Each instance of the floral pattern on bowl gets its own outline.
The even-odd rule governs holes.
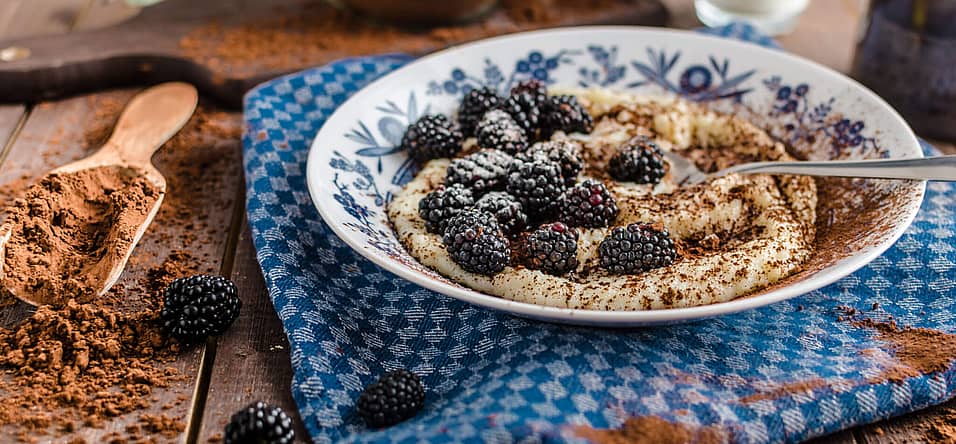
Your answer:
[[[880,225],[851,236],[853,251],[833,257],[788,283],[742,299],[712,306],[649,312],[589,312],[529,306],[468,290],[423,266],[405,252],[390,227],[384,209],[392,194],[415,176],[416,164],[398,148],[405,127],[422,115],[437,111],[452,116],[462,95],[475,88],[492,87],[504,94],[517,82],[533,78],[551,85],[595,87],[660,94],[676,94],[720,111],[737,113],[768,130],[775,137],[787,143],[798,156],[810,159],[920,156],[917,139],[898,115],[873,94],[839,74],[787,54],[747,44],[684,32],[611,27],[542,31],[499,38],[451,49],[419,60],[379,80],[351,98],[327,122],[315,139],[308,163],[309,188],[321,214],[340,237],[379,265],[426,287],[482,305],[549,320],[617,325],[633,325],[691,319],[752,308],[818,288],[854,271],[888,247],[910,223],[922,199],[923,183],[866,181],[858,207],[877,197],[895,196],[894,205],[879,210],[888,216]],[[823,223],[837,224],[855,210],[851,204],[845,213],[827,212],[834,220]]]

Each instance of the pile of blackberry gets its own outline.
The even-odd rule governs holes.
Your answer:
[[[466,271],[489,276],[500,272],[510,265],[521,265],[553,275],[565,275],[578,269],[578,229],[613,227],[619,212],[615,197],[604,183],[593,179],[577,182],[584,167],[580,143],[556,133],[590,133],[594,126],[593,118],[574,96],[550,95],[542,81],[531,80],[518,83],[505,97],[488,87],[468,91],[460,104],[456,121],[437,115],[424,116],[409,127],[402,140],[402,147],[420,163],[437,158],[453,158],[446,170],[445,184],[419,201],[419,213],[428,231],[440,237],[450,257]],[[651,225],[641,223],[642,231],[629,231],[631,226],[613,229],[599,247],[602,267],[613,273],[639,273],[674,260],[673,245],[666,232],[643,236]],[[655,184],[665,172],[659,150],[650,139],[635,138],[622,146],[609,164],[609,173],[615,180]],[[476,148],[466,155],[461,155],[463,138],[474,138]]]

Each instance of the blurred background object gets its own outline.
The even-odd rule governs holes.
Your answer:
[[[695,7],[698,18],[705,24],[709,26],[722,26],[735,21],[744,21],[750,23],[763,32],[770,35],[778,35],[788,33],[794,29],[801,14],[807,7],[809,0],[695,0]]]
[[[853,62],[852,75],[891,103],[920,134],[952,141],[956,139],[956,0],[872,0],[868,13],[861,26],[861,36]]]
[[[431,25],[445,25],[465,22],[477,19],[492,10],[497,4],[498,0],[443,0],[439,1],[429,0],[339,0],[347,7],[366,16],[395,23],[426,26]]]

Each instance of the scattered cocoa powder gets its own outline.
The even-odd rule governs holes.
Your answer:
[[[804,380],[776,385],[762,389],[751,395],[741,398],[739,402],[746,404],[767,400],[774,400],[796,394],[807,393],[825,387],[830,386],[828,382],[819,378]]]
[[[868,378],[868,383],[901,382],[909,378],[945,371],[956,361],[956,335],[932,329],[923,328],[901,327],[897,326],[895,322],[881,322],[868,319],[851,321],[853,325],[874,330],[881,341],[888,343],[893,355],[894,360],[887,363],[885,367],[878,375]],[[872,351],[864,350],[864,354],[874,355]]]
[[[576,435],[598,444],[720,444],[730,440],[730,434],[719,426],[695,426],[686,424],[670,422],[657,416],[630,417],[620,429],[596,429],[586,426],[580,426],[574,429]]]
[[[116,264],[132,246],[135,235],[160,197],[160,189],[138,170],[124,167],[97,167],[68,173],[49,174],[28,189],[23,199],[18,199],[5,211],[10,235],[4,250],[1,284],[8,301],[10,294],[44,304],[60,305],[64,298],[74,298],[82,302],[90,301],[102,287]]]
[[[956,444],[956,408],[946,406],[938,409],[930,415],[926,417],[929,422],[929,426],[925,433],[932,442],[947,444]]]
[[[69,299],[60,307],[40,306],[34,314],[12,330],[0,330],[0,369],[12,378],[0,380],[0,389],[5,395],[5,402],[0,407],[0,425],[16,425],[22,438],[34,433],[42,433],[52,426],[60,433],[69,433],[83,426],[101,427],[107,419],[150,406],[149,396],[155,387],[166,387],[170,382],[184,378],[176,370],[162,364],[175,359],[180,351],[179,344],[163,336],[157,322],[158,309],[127,314],[93,304],[82,304]]]
[[[162,307],[161,292],[173,279],[198,273],[218,272],[219,253],[206,245],[226,239],[241,181],[240,143],[241,117],[238,113],[225,113],[202,106],[182,130],[154,156],[154,163],[167,179],[168,193],[155,219],[130,260],[123,278],[106,294],[87,303],[72,299],[58,306],[41,305],[34,314],[10,330],[0,329],[0,392],[6,401],[0,408],[0,422],[5,436],[31,442],[51,440],[43,436],[72,434],[84,428],[105,426],[107,422],[132,424],[125,429],[98,437],[99,442],[152,442],[161,437],[172,440],[180,436],[186,425],[175,415],[155,412],[163,407],[183,404],[190,397],[182,395],[172,402],[161,396],[162,388],[188,378],[175,369],[183,352],[176,342],[164,338],[155,321]],[[78,151],[85,155],[105,141],[125,103],[100,94],[95,101],[95,117],[82,137],[44,145],[44,152],[56,150],[58,160]],[[23,196],[31,178],[26,177],[6,183],[0,194],[0,198]],[[77,124],[67,115],[62,124]],[[85,442],[83,438],[76,437],[62,441]]]

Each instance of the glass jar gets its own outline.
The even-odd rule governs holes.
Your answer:
[[[857,47],[852,69],[853,76],[879,94],[898,110],[915,130],[923,136],[956,141],[956,0],[872,0],[867,16],[861,26],[861,37]]]

